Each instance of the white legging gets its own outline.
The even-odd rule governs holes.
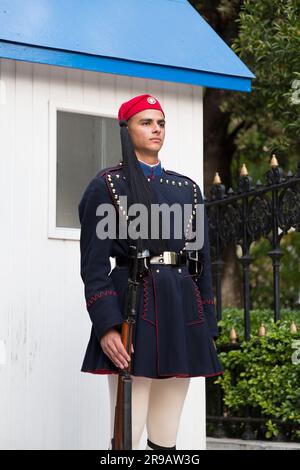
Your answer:
[[[138,450],[140,441],[146,423],[148,438],[154,444],[165,447],[171,447],[175,446],[181,413],[190,382],[190,378],[178,378],[174,377],[163,379],[156,379],[141,377],[132,376],[132,450]],[[110,424],[110,434],[113,438],[115,408],[117,392],[118,375],[108,375],[111,417]],[[151,449],[147,444],[146,449]],[[109,448],[111,450],[111,439]]]

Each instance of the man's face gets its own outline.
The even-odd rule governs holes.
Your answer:
[[[128,121],[128,130],[136,150],[142,153],[150,153],[157,154],[161,148],[163,144],[165,136],[165,121],[163,113],[159,110],[153,109],[146,109],[132,116]],[[160,140],[153,140],[158,139]]]

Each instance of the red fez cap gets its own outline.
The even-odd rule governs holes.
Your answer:
[[[156,109],[161,111],[165,115],[158,100],[151,95],[147,94],[143,94],[135,97],[128,101],[122,104],[119,109],[118,118],[119,121],[123,119],[127,120],[133,115],[146,109]]]

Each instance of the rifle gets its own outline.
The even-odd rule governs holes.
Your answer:
[[[130,360],[128,367],[119,370],[114,422],[114,434],[111,440],[112,446],[112,450],[132,450],[132,378],[130,374],[132,361]],[[139,256],[139,252],[138,248],[140,239],[137,240],[137,247],[130,245],[132,255],[131,256],[131,271],[129,275],[125,308],[125,318],[122,324],[121,339],[126,351],[131,359],[131,349],[133,334],[133,329],[135,321],[137,302],[137,289],[140,281],[145,271],[145,257]]]

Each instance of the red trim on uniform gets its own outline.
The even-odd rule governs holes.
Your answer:
[[[202,299],[203,304],[214,304],[215,302],[213,298],[208,298],[210,299]]]
[[[99,293],[94,294],[94,295],[87,300],[86,306],[87,308],[91,306],[94,303],[100,298],[106,295],[111,295],[116,296],[118,295],[116,291],[112,290],[107,290]]]
[[[148,318],[147,317],[148,308],[149,296],[148,290],[149,288],[148,282],[149,284],[149,275],[145,277],[143,279],[143,311],[141,316],[141,320],[142,319],[149,322],[150,323],[155,326],[155,322],[154,322]]]
[[[197,375],[179,374],[173,375],[175,376],[170,376],[170,378],[174,378],[174,377],[178,378],[182,378],[203,377],[209,377],[216,376],[224,374],[224,371],[213,374],[203,375],[204,374]],[[97,369],[93,371],[92,370],[82,371],[80,372],[90,373],[100,375],[105,374],[110,375],[115,374],[113,375],[117,375],[120,373],[117,371],[112,371],[104,369]],[[142,375],[137,375],[129,374],[135,377],[141,377],[159,379],[159,377],[155,377]],[[167,377],[171,374],[160,374],[162,376]]]
[[[117,374],[120,372],[114,371],[103,369],[95,369],[97,370],[92,370],[80,371],[82,372],[95,374],[99,375],[102,374],[106,374],[110,375],[113,374]]]
[[[157,373],[159,370],[159,348],[158,331],[158,326],[157,309],[157,304],[156,297],[157,299],[155,285],[155,279],[153,275],[153,281],[154,299],[155,316],[156,324],[156,334],[157,352]]]
[[[149,277],[147,276],[148,277],[144,277],[143,282],[143,311],[142,318],[145,319],[147,311],[148,305],[148,283]]]
[[[187,325],[197,324],[202,323],[204,322],[203,313],[203,305],[201,295],[198,287],[195,283],[194,287],[196,295],[197,306],[198,314],[198,318],[199,319],[188,322]]]
[[[151,167],[150,179],[154,179],[155,175],[154,174],[154,169],[155,168]]]

